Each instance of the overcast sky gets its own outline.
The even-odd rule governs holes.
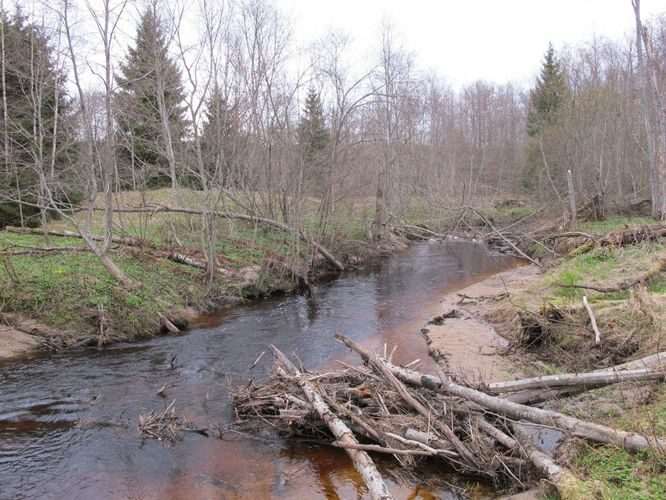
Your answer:
[[[433,69],[453,85],[458,86],[479,79],[501,83],[508,81],[529,85],[536,74],[549,41],[557,48],[590,40],[595,35],[621,39],[634,28],[631,0],[318,0],[276,0],[277,4],[294,19],[296,38],[303,42],[317,38],[330,29],[349,34],[355,42],[355,57],[365,59],[377,45],[379,27],[383,19],[390,20],[402,37],[405,47],[414,53],[420,69]],[[666,12],[666,0],[642,0],[642,18],[647,19],[655,14]]]

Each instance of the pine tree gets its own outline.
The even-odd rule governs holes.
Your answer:
[[[527,119],[527,132],[529,136],[535,136],[545,128],[556,123],[562,109],[569,97],[569,91],[564,72],[559,62],[556,58],[553,46],[549,44],[537,83],[530,95],[529,111]]]
[[[165,141],[159,108],[159,97],[162,92],[167,113],[172,143],[177,145],[184,136],[186,127],[183,85],[180,70],[169,54],[165,32],[154,8],[149,7],[142,15],[135,40],[135,46],[129,48],[126,62],[120,66],[120,75],[116,75],[116,80],[120,88],[118,99],[120,110],[118,125],[122,141],[126,146],[128,155],[133,155],[134,163],[140,166],[155,167],[157,183],[162,183],[166,178],[159,173],[167,163],[165,152]]]
[[[309,170],[309,177],[314,179],[316,183],[321,180],[325,163],[326,154],[330,143],[330,135],[325,123],[323,108],[319,94],[312,86],[308,91],[305,102],[304,110],[304,114],[300,122],[298,130],[298,140],[306,166]]]

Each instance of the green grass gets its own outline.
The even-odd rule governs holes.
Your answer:
[[[610,285],[620,282],[649,268],[655,256],[664,251],[662,245],[651,243],[645,243],[631,246],[618,248],[596,248],[583,254],[572,257],[547,273],[547,278],[554,287],[558,296],[565,300],[574,301],[580,300],[584,294],[595,296],[590,292],[582,289],[558,287],[557,284],[572,285]],[[603,296],[607,300],[614,300],[627,297],[621,291],[616,297],[611,294]],[[666,282],[659,282],[662,284],[655,284],[655,290],[660,289],[666,290]]]
[[[663,450],[655,450],[639,453],[628,452],[618,448],[609,446],[592,447],[587,445],[573,462],[574,472],[583,479],[576,493],[576,498],[639,499],[651,499],[666,498],[666,457]],[[653,403],[635,408],[607,422],[612,426],[639,433],[661,436],[666,435],[666,392],[662,389]]]
[[[13,257],[0,266],[0,302],[5,310],[21,313],[39,319],[50,326],[66,329],[76,334],[96,332],[99,315],[103,310],[119,337],[126,338],[149,335],[157,332],[159,320],[158,313],[176,314],[179,309],[196,304],[202,300],[203,289],[200,274],[180,265],[161,259],[137,259],[130,255],[113,255],[112,259],[138,285],[135,289],[127,290],[119,286],[94,255],[88,253],[64,254]]]
[[[608,218],[602,221],[593,221],[583,222],[579,224],[579,230],[594,234],[600,234],[612,231],[643,225],[659,224],[660,222],[647,217],[635,217],[617,216]]]

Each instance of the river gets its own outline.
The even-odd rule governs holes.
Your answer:
[[[316,286],[311,296],[298,295],[262,300],[209,315],[182,336],[166,336],[138,343],[63,353],[43,353],[27,358],[0,362],[0,498],[320,498],[358,498],[363,489],[344,452],[320,445],[288,442],[267,434],[255,439],[225,431],[220,440],[212,429],[234,422],[234,412],[228,401],[228,385],[244,383],[251,377],[261,378],[271,367],[269,354],[249,373],[249,367],[270,342],[287,354],[295,352],[307,368],[324,368],[336,359],[356,360],[331,338],[336,331],[375,349],[398,344],[395,359],[403,363],[418,358],[428,363],[427,347],[419,328],[435,313],[442,294],[517,265],[517,259],[497,254],[472,241],[426,242],[368,268]],[[140,414],[162,409],[174,400],[176,412],[198,427],[210,429],[210,437],[186,432],[184,439],[173,444],[139,438],[137,427]],[[450,478],[445,474],[429,474],[415,481],[405,478],[389,460],[379,460],[395,498],[458,498],[457,488],[448,486]],[[166,383],[166,398],[156,393]]]

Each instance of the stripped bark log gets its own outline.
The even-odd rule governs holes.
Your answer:
[[[522,428],[520,424],[513,424],[513,432],[517,442],[520,446],[521,451],[544,476],[556,487],[562,498],[567,498],[566,492],[578,481],[571,472],[557,464],[552,458],[537,447],[534,442],[530,434]]]
[[[595,317],[588,300],[586,295],[583,298],[583,303],[588,314],[590,318],[592,327],[595,335],[595,344],[600,346],[601,340],[601,334],[597,325]]]
[[[660,369],[642,369],[619,371],[609,371],[540,376],[512,381],[490,383],[487,387],[489,391],[495,394],[533,389],[546,389],[566,387],[587,386],[593,387],[631,381],[666,380],[666,370]]]
[[[299,386],[310,403],[335,436],[339,443],[353,446],[359,444],[348,427],[332,412],[322,396],[312,384],[304,380],[300,371],[279,349],[271,345],[271,350],[284,370],[296,378]],[[348,448],[345,450],[353,462],[355,467],[365,483],[372,498],[380,500],[387,500],[392,498],[382,478],[368,454],[363,450]]]
[[[444,380],[385,362],[386,366],[398,378],[404,382],[446,394],[457,396],[477,404],[482,408],[496,412],[512,418],[550,426],[578,437],[586,438],[596,442],[616,445],[630,451],[644,451],[650,449],[666,450],[666,439],[662,439],[614,429],[606,426],[585,421],[553,411],[530,407],[487,394],[477,390],[457,384],[449,380]],[[334,338],[358,353],[364,360],[369,361],[372,353],[344,336],[337,334]]]
[[[618,371],[634,370],[642,368],[647,369],[666,365],[666,350],[652,355],[611,367],[595,370],[595,372]]]
[[[5,256],[9,257],[31,255],[50,255],[62,253],[90,253],[93,251],[86,247],[27,247],[21,246],[20,249],[16,250],[11,249],[0,252],[0,256]]]

